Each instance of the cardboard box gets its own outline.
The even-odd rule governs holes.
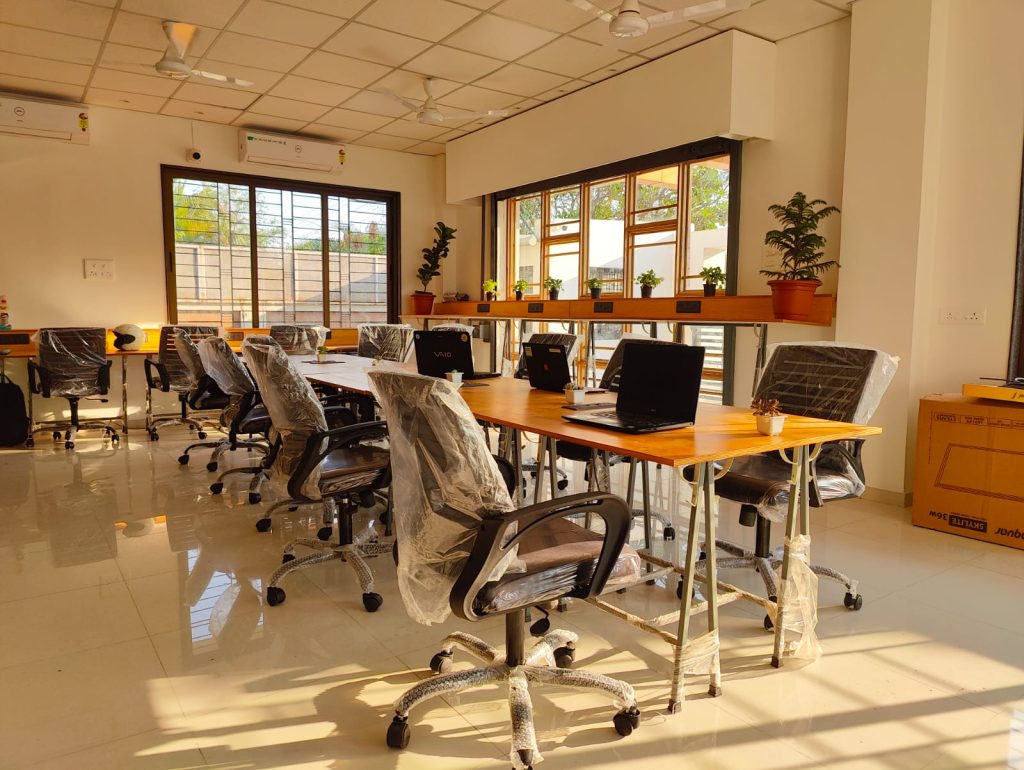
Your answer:
[[[937,395],[921,399],[919,414],[912,522],[916,525],[1024,550],[1024,405],[953,395]]]

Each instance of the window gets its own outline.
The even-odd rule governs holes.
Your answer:
[[[262,327],[277,323],[317,323],[332,327],[347,327],[363,322],[396,320],[399,272],[391,267],[398,252],[398,194],[176,168],[162,168],[168,275],[168,304],[171,323],[209,323],[224,327]]]

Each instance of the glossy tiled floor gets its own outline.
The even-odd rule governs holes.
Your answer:
[[[405,753],[386,749],[383,740],[393,700],[420,676],[447,628],[418,627],[405,616],[389,559],[372,561],[386,604],[373,616],[362,609],[352,576],[341,563],[322,566],[287,578],[288,602],[275,608],[263,606],[261,584],[279,563],[281,543],[315,524],[296,513],[262,536],[253,530],[256,509],[243,503],[243,492],[212,498],[202,455],[187,469],[175,462],[186,435],[167,430],[156,445],[133,438],[116,451],[85,438],[74,453],[48,448],[0,452],[0,768],[300,768],[409,769],[508,768],[508,711],[496,687],[424,706],[413,713],[413,741]],[[666,715],[668,647],[579,602],[555,621],[581,634],[577,665],[629,680],[637,689],[645,717],[640,730],[624,740],[611,729],[611,708],[601,698],[558,690],[534,689],[536,726],[546,768],[843,768],[1024,768],[1024,553],[911,527],[907,511],[851,500],[813,513],[814,557],[858,575],[867,601],[859,614],[844,610],[837,586],[822,585],[819,629],[825,655],[816,663],[769,668],[771,642],[754,607],[737,603],[723,608],[723,696],[709,699],[704,679],[692,678],[682,712]],[[619,599],[650,615],[674,607],[674,585],[634,589]],[[737,526],[735,509],[725,505],[719,526],[725,535],[748,541],[751,533]],[[490,622],[471,629],[496,644],[502,637],[502,623]],[[675,497],[670,478],[662,473],[655,488],[664,501]],[[725,578],[757,589],[757,577],[733,572]]]

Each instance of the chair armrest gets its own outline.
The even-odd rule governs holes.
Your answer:
[[[110,384],[110,374],[113,361],[107,360],[103,365],[99,367],[98,374],[98,383],[101,395],[105,395],[109,392]]]
[[[34,360],[28,359],[28,370],[29,388],[31,393],[40,394],[46,398],[50,398],[50,388],[51,382],[50,375],[48,370],[39,366]]]
[[[605,532],[600,554],[589,584],[565,594],[574,598],[589,598],[602,592],[626,541],[631,524],[631,513],[622,498],[612,494],[595,492],[564,497],[505,513],[497,513],[484,519],[480,524],[470,556],[452,590],[450,604],[454,614],[466,620],[477,620],[481,617],[472,609],[475,599],[488,581],[495,567],[507,554],[533,528],[553,519],[589,513],[597,514],[605,522]],[[507,543],[503,543],[513,525],[517,525],[517,530]]]
[[[215,396],[221,393],[215,381],[208,375],[203,375],[197,382],[189,394],[188,401],[190,408],[200,410],[204,408],[200,402],[205,396]]]
[[[306,480],[329,453],[335,450],[362,441],[387,437],[387,424],[382,421],[369,423],[357,423],[314,433],[308,437],[304,450],[288,482],[288,492],[294,498],[304,500],[308,499],[301,491]]]
[[[148,357],[144,359],[144,369],[147,386],[150,390],[158,389],[164,392],[170,392],[170,379],[165,366],[158,361],[154,361]],[[157,373],[157,377],[153,378],[153,368]]]

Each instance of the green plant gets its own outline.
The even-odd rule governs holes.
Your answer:
[[[826,239],[816,232],[819,222],[841,210],[819,199],[808,201],[802,192],[796,192],[786,204],[773,204],[768,209],[783,227],[766,232],[764,243],[781,251],[783,271],[761,270],[763,275],[782,280],[817,280],[817,276],[838,264],[833,260],[823,261]]]
[[[454,239],[456,229],[449,227],[439,220],[433,229],[436,234],[433,246],[422,250],[424,260],[423,265],[417,270],[417,277],[423,287],[423,293],[427,293],[427,287],[433,278],[440,275],[440,261],[448,256],[451,243]]]
[[[700,271],[699,275],[703,280],[705,284],[719,286],[724,286],[726,282],[726,277],[724,271],[718,267],[705,267]]]
[[[586,285],[588,289],[600,289],[603,287],[603,283],[600,279],[596,278],[591,278],[586,281]]]
[[[317,353],[323,354],[327,354],[330,350],[325,346],[320,345],[317,349]]]
[[[523,279],[518,279],[514,284],[514,291],[521,293],[525,293],[528,289],[529,285],[527,281]]]
[[[653,269],[642,272],[634,281],[642,287],[655,287],[662,283],[664,279],[656,275]]]
[[[557,279],[549,275],[543,280],[543,288],[549,291],[560,291],[563,286],[563,279]]]
[[[565,384],[564,389],[566,391],[576,391],[585,390],[585,385],[578,384],[574,381],[570,381]]]
[[[754,416],[767,416],[774,417],[781,415],[780,406],[780,402],[776,399],[756,399],[752,402],[753,412]]]
[[[483,280],[482,287],[485,292],[493,293],[497,291],[498,287],[497,281],[492,279]]]

